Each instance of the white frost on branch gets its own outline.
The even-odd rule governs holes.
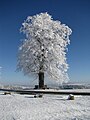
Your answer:
[[[40,72],[43,72],[47,74],[53,78],[61,82],[61,83],[64,81],[69,79],[67,74],[68,66],[66,59],[66,57],[67,45],[70,44],[69,36],[72,32],[70,28],[64,24],[60,24],[62,23],[59,21],[54,21],[52,17],[47,13],[41,13],[36,15],[27,17],[27,18],[22,25],[21,29],[19,30],[22,32],[26,35],[26,37],[23,42],[21,46],[19,47],[18,64],[18,70],[23,71],[25,75],[26,74],[31,75],[31,73],[35,73],[36,74]]]

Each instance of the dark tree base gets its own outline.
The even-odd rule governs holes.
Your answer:
[[[39,72],[38,76],[39,74],[39,89],[43,89],[44,87],[44,72]]]

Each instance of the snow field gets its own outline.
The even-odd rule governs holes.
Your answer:
[[[67,100],[68,96],[62,95],[43,95],[43,97],[41,98],[34,98],[34,96],[32,95],[18,95],[20,94],[4,95],[0,94],[0,120],[90,120],[90,96],[75,96],[75,100]]]

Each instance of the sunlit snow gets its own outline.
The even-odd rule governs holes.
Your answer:
[[[75,96],[75,100],[67,100],[68,96],[69,95],[43,95],[43,97],[41,98],[34,98],[34,95],[21,95],[17,94],[7,95],[3,95],[1,92],[0,95],[0,120],[90,120],[90,96]]]

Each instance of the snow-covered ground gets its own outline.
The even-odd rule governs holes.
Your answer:
[[[3,95],[1,92],[0,94],[0,120],[90,120],[90,96],[75,96],[75,100],[67,100],[68,96],[69,95],[43,95],[43,97],[41,98],[34,98],[34,96],[32,95],[21,95],[12,93],[11,95]]]

